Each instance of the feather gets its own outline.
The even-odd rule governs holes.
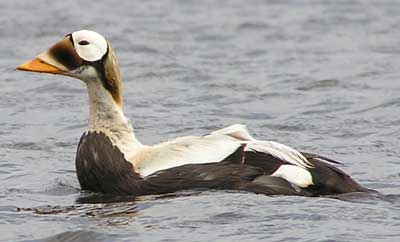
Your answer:
[[[188,164],[199,164],[221,162],[236,152],[238,148],[244,146],[244,151],[256,152],[266,155],[270,155],[282,161],[282,164],[287,163],[304,168],[312,167],[311,163],[299,152],[289,147],[279,143],[271,141],[260,141],[253,138],[248,132],[245,125],[237,124],[218,130],[204,136],[188,136],[179,138],[150,147],[147,147],[135,155],[132,160],[141,176],[147,176],[158,171]],[[276,166],[275,163],[270,165]],[[264,162],[268,162],[267,158]],[[242,157],[244,162],[245,157]]]

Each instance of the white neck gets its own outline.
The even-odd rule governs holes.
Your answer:
[[[114,145],[118,146],[121,151],[125,156],[128,161],[129,159],[141,149],[143,145],[135,138],[132,126],[128,119],[125,118],[121,106],[116,103],[109,91],[105,89],[100,80],[94,80],[86,81],[89,99],[89,131],[99,131],[105,133],[111,140]]]

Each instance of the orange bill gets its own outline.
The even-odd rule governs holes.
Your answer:
[[[17,67],[17,70],[30,71],[35,72],[39,72],[56,74],[60,74],[64,72],[58,68],[45,62],[38,58],[36,58],[23,64]]]

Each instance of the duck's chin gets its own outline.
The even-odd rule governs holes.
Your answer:
[[[100,77],[97,71],[93,66],[89,65],[83,65],[71,71],[62,73],[62,75],[63,75],[75,78],[81,80],[86,83],[93,82],[91,81],[96,81],[100,80]]]

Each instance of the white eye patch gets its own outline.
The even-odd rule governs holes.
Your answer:
[[[106,54],[107,50],[107,42],[105,38],[101,35],[96,32],[87,30],[81,30],[72,33],[72,38],[74,45],[74,47],[77,53],[83,60],[92,62],[99,60]]]

